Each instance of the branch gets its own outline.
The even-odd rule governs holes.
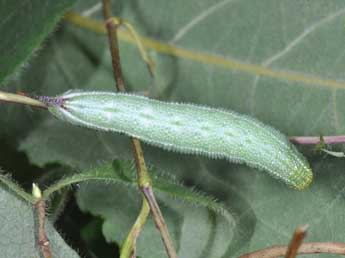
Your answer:
[[[149,176],[145,162],[143,153],[139,139],[131,138],[138,176],[138,182],[139,186],[149,205],[153,215],[154,221],[161,234],[162,239],[167,253],[170,258],[177,258],[177,254],[172,241],[165,222],[157,202],[154,196],[152,189],[151,180]],[[117,30],[118,24],[116,24],[114,19],[112,19],[111,11],[110,0],[103,0],[103,12],[106,23],[112,59],[114,77],[116,82],[116,86],[119,91],[125,91],[124,81],[123,79],[120,62],[120,58],[117,35]]]
[[[308,227],[308,225],[304,225],[304,226],[297,228],[295,232],[294,233],[292,238],[285,256],[285,258],[295,258],[302,243],[306,235],[306,230]]]
[[[311,242],[307,243],[303,243],[298,250],[298,254],[316,254],[320,253],[339,254],[345,255],[345,243],[335,242]],[[279,246],[274,246],[256,251],[251,253],[249,253],[239,257],[240,258],[273,258],[280,257],[285,255],[288,249],[288,245],[283,245]]]
[[[45,201],[43,200],[41,191],[36,184],[33,184],[32,190],[33,196],[38,200],[35,204],[36,211],[38,219],[37,218],[38,228],[38,235],[37,239],[39,248],[41,253],[44,258],[52,258],[52,253],[50,247],[50,243],[45,231],[46,207]]]
[[[47,108],[47,106],[43,103],[40,101],[29,97],[24,95],[18,94],[9,93],[0,91],[0,102],[5,102],[14,103],[32,106],[42,108]]]
[[[119,18],[113,17],[115,23],[119,25],[124,25],[135,41],[138,48],[140,54],[143,60],[146,64],[151,77],[154,77],[154,63],[151,59],[146,51],[142,41],[140,37],[132,25],[128,22],[124,20]]]
[[[119,91],[125,91],[124,83],[122,77],[122,73],[121,68],[119,62],[120,61],[119,52],[115,50],[118,49],[117,43],[112,44],[111,42],[117,42],[117,38],[116,33],[112,32],[115,30],[116,32],[117,25],[113,23],[116,21],[110,18],[107,23],[107,27],[109,31],[109,38],[112,38],[113,40],[109,39],[110,43],[110,47],[112,55],[112,61],[114,69],[113,68],[114,78],[115,78],[117,87]],[[326,144],[345,144],[345,135],[337,135],[335,136],[322,136],[324,137],[316,136],[290,136],[289,139],[292,143],[303,145],[314,145],[318,144],[322,142]],[[5,102],[21,104],[36,107],[43,108],[47,108],[46,104],[40,101],[24,95],[18,94],[9,93],[0,91],[0,102]]]
[[[293,136],[289,137],[289,140],[294,143],[304,145],[313,145],[318,144],[322,142],[326,144],[340,144],[345,143],[345,135],[341,135],[337,136],[322,136],[324,137],[316,136]]]
[[[120,62],[119,45],[118,46],[117,30],[118,24],[113,20],[111,16],[110,5],[110,0],[103,0],[103,8],[104,16],[106,20],[106,24],[108,35],[110,49],[111,53],[111,57],[113,69],[113,75],[116,82],[116,84],[117,90],[122,92],[126,91],[125,89]]]

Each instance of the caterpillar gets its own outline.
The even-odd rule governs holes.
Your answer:
[[[137,95],[123,93],[76,91],[69,91],[57,97],[37,97],[48,105],[48,110],[57,118],[79,126],[100,130],[116,132],[140,139],[144,142],[169,150],[189,154],[198,154],[213,158],[225,158],[231,162],[242,163],[254,168],[268,172],[272,176],[284,182],[289,186],[296,189],[304,189],[311,183],[313,176],[312,171],[306,159],[288,140],[282,133],[252,117],[231,111],[191,104],[166,102],[160,101]]]

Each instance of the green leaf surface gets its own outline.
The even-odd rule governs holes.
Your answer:
[[[52,30],[61,17],[75,2],[74,0],[53,1],[55,0],[44,1],[40,0],[22,1],[1,0],[0,16],[3,20],[0,24],[0,33],[2,37],[0,44],[1,59],[0,66],[0,83],[8,76],[14,72],[16,68],[17,68],[26,61],[33,51],[37,49],[45,38]]]
[[[176,246],[181,257],[210,257],[219,257],[228,252],[230,241],[218,241],[222,239],[232,239],[234,225],[234,219],[224,207],[211,198],[186,188],[171,178],[150,168],[153,181],[153,188],[163,208],[163,212]],[[90,182],[83,184],[77,194],[77,201],[82,210],[89,212],[104,219],[103,232],[108,242],[122,243],[135,220],[140,209],[142,196],[136,187],[135,174],[134,168],[127,162],[116,162],[112,165],[105,165],[82,174],[76,177],[91,178],[90,174],[95,179],[101,179],[105,182]],[[145,257],[162,257],[165,253],[159,234],[151,218],[144,228],[138,243],[138,255]],[[69,181],[67,177],[64,181]],[[112,182],[117,184],[113,186]]]
[[[28,193],[23,189],[16,183],[7,175],[4,174],[0,174],[0,182],[5,185],[6,185],[8,189],[9,189],[19,197],[28,202],[34,204],[36,201],[35,197],[32,195]],[[0,170],[1,173],[3,173],[4,172]]]
[[[116,14],[131,22],[142,35],[165,44],[170,44],[174,50],[183,49],[190,55],[163,54],[156,48],[148,50],[156,64],[156,77],[151,79],[134,45],[121,41],[121,55],[127,88],[132,91],[149,91],[149,95],[160,99],[195,103],[231,109],[254,116],[290,135],[317,135],[344,134],[345,120],[344,70],[345,70],[344,40],[345,2],[337,0],[323,1],[274,0],[260,1],[238,0],[208,1],[160,1],[148,0],[144,2],[136,1],[121,1],[116,7]],[[345,161],[310,152],[311,148],[303,148],[315,173],[315,183],[306,192],[296,192],[260,173],[244,166],[237,166],[224,161],[212,161],[199,157],[170,153],[144,145],[145,157],[149,163],[206,192],[224,202],[236,219],[232,238],[221,238],[219,245],[227,246],[233,256],[274,244],[287,244],[289,237],[297,226],[308,223],[312,226],[307,240],[345,241],[339,225],[344,225],[342,189],[341,185],[345,179],[343,171]],[[19,143],[21,150],[26,152],[31,161],[39,166],[56,162],[86,170],[100,162],[121,158],[129,159],[131,155],[130,143],[126,137],[113,134],[97,132],[64,124],[42,112],[38,114],[17,106],[6,107],[1,105],[1,123],[5,124],[0,133],[14,144]],[[19,80],[11,83],[7,87],[46,94],[58,94],[68,89],[114,90],[114,85],[106,37],[66,23],[56,35],[52,38]],[[77,10],[90,18],[102,21],[100,9],[94,8],[98,1],[78,1]],[[130,206],[130,201],[135,203],[127,209],[137,212],[140,199],[134,196],[118,200],[112,192],[112,202]],[[106,199],[106,187],[90,187],[84,198],[96,196]],[[161,244],[158,240],[145,248],[160,249]],[[125,228],[116,228],[121,236],[127,233]],[[125,190],[119,190],[119,195],[129,196]],[[124,211],[121,218],[127,220],[128,214]]]
[[[126,185],[129,188],[137,189],[137,180],[135,167],[132,161],[127,161],[119,160],[110,164],[106,164],[82,173],[76,173],[70,176],[66,176],[52,184],[44,190],[42,194],[44,199],[49,199],[52,194],[64,188],[81,182],[90,181],[103,181],[106,183]],[[163,196],[178,199],[183,202],[190,202],[192,205],[206,208],[214,212],[225,216],[229,216],[225,210],[222,204],[218,203],[215,199],[202,194],[187,188],[178,182],[175,178],[168,174],[159,172],[153,168],[149,168],[152,175],[153,189]],[[0,180],[4,181],[1,177]],[[8,186],[8,180],[6,182]],[[16,189],[12,187],[11,189]]]
[[[339,159],[334,159],[330,162],[318,161],[313,163],[317,179],[310,189],[302,192],[292,191],[273,183],[271,179],[261,175],[257,177],[257,181],[255,187],[255,197],[250,202],[251,207],[253,208],[258,219],[256,225],[254,233],[250,241],[249,249],[254,250],[269,246],[286,244],[290,241],[292,232],[296,229],[296,225],[310,224],[306,241],[309,242],[344,242],[345,238],[342,228],[338,226],[345,224],[345,216],[343,212],[345,206],[344,202],[345,190],[345,180],[343,171],[344,165],[344,161]],[[323,254],[315,257],[338,257],[338,255],[329,255]],[[310,257],[310,255],[306,255],[298,257]]]
[[[1,257],[6,258],[26,258],[30,257],[35,258],[41,257],[37,244],[37,232],[36,215],[31,204],[24,201],[16,196],[13,192],[4,189],[8,188],[1,184],[0,189],[0,243]],[[50,222],[46,222],[46,232],[50,242],[53,257],[75,258],[79,258],[79,255],[69,247],[54,228]]]

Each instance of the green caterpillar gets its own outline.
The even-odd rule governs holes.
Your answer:
[[[177,151],[182,153],[199,154],[214,158],[225,158],[232,162],[243,163],[255,168],[266,171],[272,176],[281,180],[295,189],[304,189],[311,183],[313,176],[312,171],[307,161],[289,141],[285,136],[275,129],[266,125],[254,118],[234,112],[191,104],[173,103],[164,102],[141,96],[120,93],[69,91],[60,96],[54,98],[46,97],[39,97],[39,99],[47,104],[50,112],[59,119],[81,126],[95,129],[122,133],[139,139],[147,143],[169,150]]]

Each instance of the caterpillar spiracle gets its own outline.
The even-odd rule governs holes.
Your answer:
[[[169,150],[177,151],[182,153],[199,154],[214,158],[223,158],[236,163],[244,163],[251,167],[266,171],[272,176],[281,180],[291,187],[298,189],[304,189],[311,183],[313,176],[311,168],[306,160],[282,133],[252,117],[234,112],[225,110],[191,104],[164,102],[137,95],[120,93],[84,91],[70,91],[56,97],[38,97],[48,105],[48,109],[55,117],[75,125],[101,130],[122,133],[139,139],[147,143]]]

